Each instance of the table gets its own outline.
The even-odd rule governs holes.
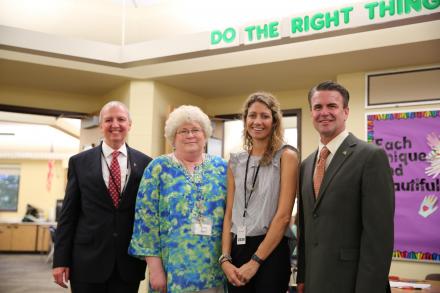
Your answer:
[[[427,283],[431,284],[431,287],[429,289],[417,290],[404,289],[392,288],[392,293],[408,293],[412,292],[425,293],[440,293],[440,281],[433,281],[429,280],[431,281],[419,281],[423,283]]]

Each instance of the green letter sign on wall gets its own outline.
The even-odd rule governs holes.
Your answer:
[[[217,30],[212,31],[211,34],[211,40],[210,44],[212,48],[212,46],[216,46],[216,48],[223,47],[228,47],[235,46],[239,44],[239,40],[235,29],[231,27],[229,27],[223,31]]]
[[[308,12],[279,20],[253,24],[237,29],[231,27],[224,30],[215,30],[211,32],[210,47],[211,49],[235,46],[241,44],[248,45],[256,43],[273,41],[282,38],[304,36],[319,33],[372,25],[381,23],[394,21],[427,15],[439,12],[440,0],[382,0],[380,1],[367,1],[340,8]]]

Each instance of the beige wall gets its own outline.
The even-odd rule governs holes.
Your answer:
[[[337,81],[345,86],[350,92],[350,101],[349,105],[350,109],[349,118],[347,121],[347,129],[355,135],[362,139],[366,139],[366,123],[365,118],[366,113],[370,113],[390,111],[404,111],[422,109],[440,109],[440,102],[432,105],[412,106],[402,106],[398,108],[385,108],[365,109],[365,72],[342,74],[337,77]],[[292,91],[274,92],[281,104],[282,109],[299,108],[302,110],[302,148],[301,153],[303,159],[316,149],[319,137],[313,127],[310,116],[307,99],[307,94],[309,89],[301,89]],[[403,277],[423,279],[429,273],[440,273],[440,264],[394,260],[389,274]],[[206,108],[209,115],[228,114],[240,113],[242,104],[246,98],[246,94],[242,96],[224,97],[216,99],[209,99],[206,104]]]
[[[390,275],[394,276],[398,276],[401,278],[419,279],[423,279],[429,274],[435,273],[440,274],[440,264],[436,263],[422,262],[407,260],[394,260],[391,265]]]
[[[119,87],[114,89],[103,96],[96,105],[96,107],[93,112],[95,115],[99,115],[99,111],[105,103],[115,100],[124,103],[130,109],[130,113],[132,120],[132,126],[127,139],[128,143],[135,148],[146,153],[150,152],[152,138],[150,125],[152,124],[151,119],[153,106],[152,106],[154,83],[149,81],[132,81],[124,84]],[[93,142],[98,142],[102,139],[102,134],[99,126],[89,129],[81,129],[81,135],[80,142],[82,146],[88,145]]]
[[[61,110],[86,113],[91,113],[100,108],[103,103],[103,99],[96,96],[75,94],[64,92],[40,90],[31,88],[0,85],[0,104],[19,106]]]
[[[128,101],[126,102],[128,107],[129,107],[132,120],[132,127],[128,139],[128,143],[133,147],[145,153],[149,154],[152,148],[152,144],[154,140],[152,133],[153,106],[154,96],[154,83],[150,81],[133,81],[130,85],[130,95]]]
[[[163,130],[166,118],[171,110],[176,107],[183,104],[190,104],[197,105],[203,108],[204,100],[199,97],[172,87],[157,82],[147,81],[134,81],[116,90],[108,95],[112,99],[116,99],[126,103],[130,110],[133,123],[128,142],[131,146],[141,151],[146,153],[152,157],[156,157],[165,152],[165,140],[163,136]],[[143,281],[140,285],[139,292],[147,292],[147,282]]]
[[[128,105],[131,92],[130,89],[130,82],[127,82],[119,87],[114,89],[105,95],[104,98],[105,101],[98,107],[98,112],[100,109],[105,103],[113,100],[117,100],[123,102],[123,103]]]
[[[118,88],[102,97],[90,97],[60,93],[0,86],[0,103],[5,104],[36,107],[37,106],[83,112],[97,112],[108,100],[119,100],[127,104],[131,111],[133,122],[133,127],[129,137],[130,145],[154,157],[165,152],[165,140],[163,136],[164,123],[169,112],[174,108],[183,104],[191,104],[199,106],[206,111],[208,115],[231,114],[241,112],[242,104],[247,95],[243,95],[206,99],[157,82],[147,81],[133,81]],[[51,192],[45,191],[45,186],[47,171],[47,161],[35,161],[27,160],[19,162],[22,167],[19,200],[19,211],[15,213],[0,213],[0,219],[9,218],[23,218],[26,203],[32,204],[39,208],[43,208],[47,217],[51,214],[54,207],[55,200],[64,196],[64,171],[61,162],[57,162]],[[349,118],[347,122],[347,129],[360,138],[365,139],[365,114],[383,111],[393,111],[397,108],[389,108],[365,109],[365,73],[360,72],[339,75],[336,80],[348,88],[351,94]],[[290,91],[274,92],[281,104],[283,109],[298,108],[302,109],[302,157],[304,158],[316,148],[318,136],[313,128],[310,118],[307,100],[308,89],[295,89]],[[440,273],[440,265],[436,264],[419,263],[400,261],[393,261],[391,274],[405,277],[422,278],[429,272],[435,272]],[[440,108],[440,102],[434,105],[399,107],[401,111],[434,108]],[[4,160],[0,163],[12,163],[17,161]]]
[[[80,132],[80,143],[79,150],[83,150],[90,147],[93,144],[97,145],[99,144],[102,137],[102,133],[100,128],[101,127],[97,126],[96,127],[85,129],[82,128]]]
[[[5,86],[0,86],[0,104],[35,107],[92,113],[96,114],[105,103],[111,100],[119,100],[125,103],[130,108],[133,124],[129,137],[129,144],[138,149],[154,157],[165,152],[165,141],[163,135],[163,128],[169,110],[182,104],[193,104],[204,108],[204,99],[169,86],[149,81],[132,81],[121,86],[108,93],[103,97],[81,96],[67,93],[53,92]],[[56,161],[51,191],[46,191],[46,178],[48,170],[47,161],[39,160],[11,160],[1,159],[0,164],[19,164],[21,169],[18,210],[17,212],[0,212],[0,220],[21,220],[25,214],[26,204],[30,204],[42,209],[46,218],[53,219],[56,199],[62,199],[64,195],[66,171],[67,166],[60,161]],[[82,141],[94,141],[102,136],[99,128],[93,128],[82,132]]]
[[[338,75],[338,81],[349,89],[350,93],[350,111],[349,118],[347,122],[347,129],[360,138],[365,139],[366,137],[366,119],[365,115],[368,113],[391,111],[404,111],[422,109],[429,109],[440,108],[440,102],[436,104],[432,105],[402,107],[396,108],[389,108],[365,109],[365,73],[355,73],[351,74]],[[440,264],[395,260],[392,263],[390,274],[402,277],[422,279],[429,273],[440,273]]]
[[[0,212],[0,220],[16,220],[21,221],[25,214],[26,210],[26,205],[29,204],[35,207],[43,210],[45,219],[54,220],[55,215],[54,211],[56,199],[61,199],[64,197],[65,177],[65,170],[62,165],[62,161],[55,161],[55,166],[53,170],[52,186],[50,191],[47,190],[46,186],[48,170],[48,160],[0,160],[0,164],[9,164],[7,165],[18,164],[20,167],[20,179],[18,201],[18,208],[17,212]]]
[[[347,122],[347,129],[356,135],[360,138],[365,139],[366,137],[366,114],[381,112],[403,111],[401,112],[417,110],[436,109],[440,109],[440,102],[433,104],[416,106],[412,105],[410,106],[388,107],[365,109],[365,77],[366,73],[362,72],[360,73],[344,74],[337,77],[338,82],[339,82],[348,88],[350,92],[350,111],[349,118]]]
[[[56,199],[62,199],[64,195],[66,167],[61,161],[56,161],[52,183],[51,191],[46,190],[46,179],[48,171],[48,160],[16,160],[0,159],[0,164],[19,164],[21,168],[18,209],[18,212],[0,212],[0,220],[21,220],[25,214],[26,210],[26,204],[30,204],[43,210],[45,218],[53,219]],[[28,107],[63,110],[69,111],[89,113],[93,112],[100,108],[104,100],[99,97],[52,91],[48,91],[23,87],[17,87],[0,85],[0,104]]]
[[[164,133],[163,131],[168,114],[175,108],[181,105],[196,105],[205,110],[205,100],[201,97],[182,91],[173,87],[156,82],[155,84],[154,97],[154,111],[152,114],[153,119],[152,122],[152,133],[153,139],[151,151],[151,155],[155,157],[166,152],[167,151],[165,145],[168,143],[164,137]]]
[[[365,109],[365,72],[359,72],[357,73],[342,74],[337,76],[336,81],[344,85],[350,91],[350,101],[349,105],[350,109],[349,117],[347,121],[347,130],[362,139],[366,138],[366,127],[365,114],[370,113],[393,111],[408,111],[412,110],[440,108],[440,102],[435,104],[416,106],[409,106],[389,107],[369,109]],[[309,108],[307,98],[308,88],[306,89],[298,89],[290,91],[273,92],[280,102],[282,109],[301,109],[302,113],[302,126],[301,130],[302,134],[302,145],[301,154],[303,158],[315,150],[319,137],[314,129],[311,121]],[[237,95],[206,100],[206,111],[208,115],[213,116],[223,114],[232,114],[241,113],[243,103],[248,95]]]
[[[112,91],[105,95],[105,102],[112,100],[118,100],[124,103],[129,107],[132,120],[132,127],[128,139],[128,143],[133,147],[153,157],[160,155],[166,152],[165,147],[165,139],[163,135],[163,130],[167,116],[172,109],[181,105],[186,104],[196,105],[204,109],[205,107],[205,100],[201,97],[192,94],[167,85],[152,81],[131,81]],[[95,135],[101,134],[96,130]]]
[[[316,145],[318,137],[314,130],[309,118],[309,111],[307,97],[308,89],[300,89],[291,91],[273,92],[279,101],[282,109],[301,109],[302,115],[302,147],[301,155],[303,156],[310,153]],[[208,115],[212,116],[224,114],[238,114],[242,112],[242,106],[248,95],[241,95],[211,99],[206,100],[206,110]]]

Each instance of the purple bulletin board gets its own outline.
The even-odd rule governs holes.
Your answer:
[[[386,151],[393,173],[396,200],[395,217],[394,221],[395,227],[394,252],[393,257],[398,258],[420,260],[440,261],[440,212],[438,205],[440,194],[440,110],[428,111],[406,112],[383,114],[367,114],[367,121],[368,132],[367,136],[368,142],[375,143]]]

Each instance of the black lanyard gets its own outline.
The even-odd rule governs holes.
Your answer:
[[[118,191],[119,197],[118,195],[119,201],[121,201],[122,195],[124,192],[127,186],[127,181],[129,173],[129,152],[127,147],[127,165],[126,167],[127,169],[125,177],[125,181],[123,189]],[[108,169],[109,173],[109,181],[111,177],[111,179],[114,185],[117,186],[116,181],[108,164],[102,148],[102,143],[101,145],[101,154]]]
[[[259,163],[253,179],[252,187],[250,191],[249,197],[248,199],[246,195],[247,191],[247,176],[248,172],[249,162],[251,156],[249,152],[249,154],[247,159],[246,168],[244,182],[244,204],[245,206],[243,216],[245,218],[248,205],[250,201],[252,194],[254,190],[260,167],[260,161]]]

